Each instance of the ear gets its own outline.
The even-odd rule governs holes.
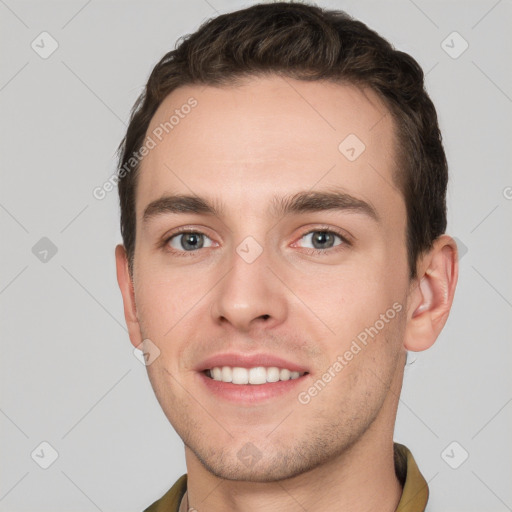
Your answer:
[[[138,320],[136,308],[133,284],[129,271],[128,260],[126,251],[123,245],[117,245],[115,250],[117,278],[118,284],[121,292],[124,305],[124,311],[125,319],[128,329],[130,339],[133,346],[138,347],[142,341],[142,337]]]
[[[432,249],[423,255],[417,265],[418,272],[417,277],[411,284],[407,314],[407,322],[404,340],[404,346],[406,350],[415,351],[425,350],[432,346],[446,323],[452,304],[458,277],[458,260],[457,247],[455,241],[447,235],[442,235],[434,243]]]

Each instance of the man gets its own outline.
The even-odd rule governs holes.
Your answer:
[[[125,139],[120,146],[119,184],[123,245],[116,248],[117,271],[131,343],[145,351],[149,378],[161,407],[185,445],[187,471],[165,495],[146,510],[152,512],[175,511],[424,511],[429,490],[408,448],[393,442],[393,432],[407,351],[425,350],[434,343],[449,315],[457,279],[457,252],[454,240],[445,234],[447,166],[434,107],[424,89],[422,70],[410,56],[396,50],[366,26],[344,14],[302,4],[278,3],[255,6],[215,18],[183,40],[155,66],[144,92],[135,105]]]

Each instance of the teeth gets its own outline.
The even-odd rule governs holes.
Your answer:
[[[223,367],[221,372],[221,376],[217,379],[215,380],[221,380],[224,382],[232,382],[233,378],[233,374],[232,369],[231,367]]]
[[[285,381],[290,379],[291,377],[291,372],[287,369],[281,369],[280,372],[280,380],[281,380]]]
[[[246,368],[234,367],[232,373],[232,380],[233,384],[248,384],[249,380],[249,373]]]
[[[256,368],[251,368],[248,373],[249,375],[249,383],[252,384],[262,384],[266,383],[267,373],[266,368],[262,367],[254,367]]]
[[[224,382],[242,385],[247,384],[258,385],[262,384],[296,379],[305,374],[287,369],[280,369],[276,367],[254,367],[249,369],[240,367],[231,367],[225,366],[223,367],[215,367],[207,372],[210,377],[215,380]]]
[[[279,368],[275,367],[271,367],[266,369],[266,378],[267,382],[276,382],[280,380],[280,372]]]

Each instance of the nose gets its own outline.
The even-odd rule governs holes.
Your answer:
[[[265,250],[252,262],[247,261],[235,251],[229,261],[230,269],[214,290],[212,297],[211,313],[214,322],[218,325],[228,326],[238,331],[247,332],[258,327],[273,328],[284,322],[288,310],[286,296],[286,288],[270,267],[271,262]]]

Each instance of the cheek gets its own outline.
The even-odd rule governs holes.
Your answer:
[[[162,268],[149,267],[145,269],[139,269],[138,284],[135,288],[135,295],[138,319],[143,337],[148,338],[159,347],[161,357],[158,363],[164,363],[170,369],[177,371],[182,368],[185,362],[183,355],[189,345],[189,339],[197,339],[201,326],[201,322],[206,322],[210,304],[206,298],[208,291],[214,285],[207,280],[205,275],[198,276],[197,272],[193,273]],[[212,272],[215,278],[216,273]]]
[[[138,318],[145,337],[152,339],[158,340],[163,338],[173,326],[176,321],[180,316],[180,308],[183,302],[182,296],[183,290],[177,285],[162,279],[162,273],[156,271],[150,272],[139,272],[137,284],[135,287],[135,298]]]
[[[366,264],[355,263],[337,268],[332,267],[327,270],[305,274],[296,280],[293,288],[301,298],[310,311],[312,317],[316,317],[329,327],[332,335],[342,342],[349,340],[367,327],[374,324],[379,318],[383,314],[397,302],[401,304],[406,288],[406,274],[400,275],[392,267],[391,272],[386,271],[384,259],[378,264]]]

